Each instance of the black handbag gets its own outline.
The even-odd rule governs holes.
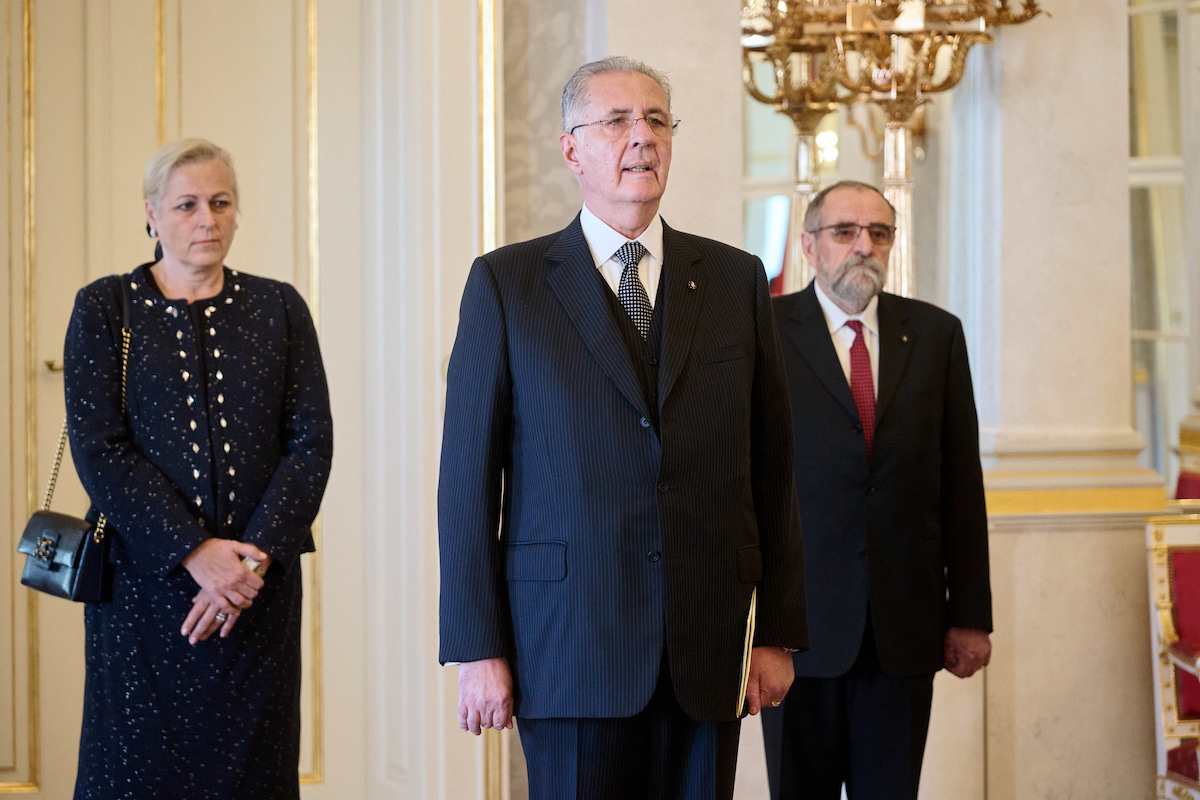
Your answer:
[[[112,566],[109,562],[110,541],[106,533],[106,517],[101,513],[96,523],[49,510],[67,439],[68,428],[66,418],[63,425],[53,466],[42,508],[33,514],[26,526],[17,549],[27,557],[20,583],[35,590],[74,601],[92,603],[107,602],[111,597]],[[131,331],[128,293],[123,278],[120,283],[123,309],[121,393],[123,411],[125,407],[125,388]]]

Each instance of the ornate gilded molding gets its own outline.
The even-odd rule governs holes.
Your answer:
[[[1175,672],[1167,649],[1178,637],[1175,625],[1169,559],[1169,552],[1200,551],[1195,533],[1182,530],[1174,526],[1185,525],[1195,526],[1200,520],[1200,514],[1176,517],[1152,517],[1148,519],[1147,543],[1149,550],[1149,574],[1151,595],[1154,607],[1151,614],[1153,633],[1157,640],[1155,672],[1157,678],[1156,705],[1161,715],[1160,726],[1163,734],[1171,738],[1194,737],[1200,734],[1200,720],[1193,718],[1181,718],[1179,714],[1179,690],[1175,680]]]

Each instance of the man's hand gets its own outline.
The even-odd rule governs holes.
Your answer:
[[[511,728],[513,724],[513,682],[507,659],[499,657],[462,663],[459,668],[459,699],[458,708],[460,728],[479,736],[482,728]]]
[[[967,678],[990,662],[991,645],[988,633],[984,630],[965,628],[949,628],[945,637],[944,651],[945,667],[951,673],[961,678]]]
[[[756,715],[764,705],[777,706],[785,697],[794,679],[793,657],[778,646],[762,646],[752,648],[749,678],[746,693],[746,704],[749,715]]]

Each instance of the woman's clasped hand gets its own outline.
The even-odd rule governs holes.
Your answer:
[[[272,557],[251,544],[229,539],[211,538],[192,551],[182,563],[202,590],[193,598],[193,605],[181,628],[181,634],[189,638],[191,644],[206,640],[219,630],[221,638],[227,636],[236,624],[241,612],[249,607],[264,585],[264,580],[247,567],[242,558],[251,558],[268,567]]]

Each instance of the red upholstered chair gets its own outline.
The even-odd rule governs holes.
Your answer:
[[[1179,426],[1179,443],[1180,467],[1175,496],[1177,500],[1200,500],[1200,386],[1192,393],[1193,412],[1184,417]]]
[[[1157,797],[1172,800],[1200,800],[1200,763],[1197,752],[1200,735],[1200,653],[1200,514],[1150,518],[1147,528],[1151,598],[1151,618],[1157,742]]]

